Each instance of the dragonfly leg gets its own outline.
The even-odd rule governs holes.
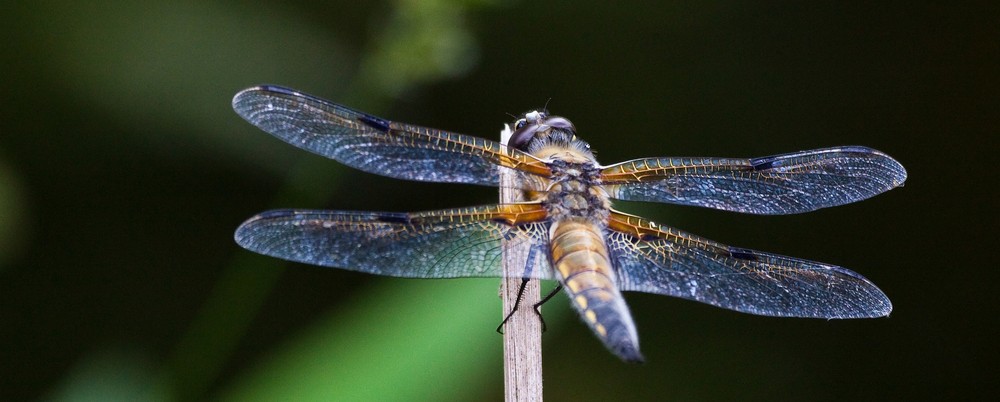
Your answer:
[[[515,302],[510,312],[509,312],[498,326],[496,330],[498,333],[503,334],[502,328],[509,320],[517,310],[522,299],[524,291],[531,275],[530,274],[534,266],[534,261],[536,256],[537,246],[532,246],[529,250],[524,271]],[[539,315],[540,319],[541,317],[536,304],[535,310]],[[542,320],[542,326],[544,330],[544,320]]]
[[[539,302],[534,304],[533,308],[541,323],[542,330],[544,333],[547,329],[543,316],[540,311],[541,306],[548,301],[562,289],[562,285],[560,284],[555,288]]]
[[[522,278],[514,305],[510,312],[507,314],[503,320],[498,326],[496,330],[498,333],[503,334],[502,328],[504,326],[517,310],[521,301],[525,288],[530,278],[526,277],[522,277]]]

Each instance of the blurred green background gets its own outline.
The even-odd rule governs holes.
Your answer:
[[[542,106],[571,119],[606,164],[642,156],[756,156],[836,145],[865,144],[894,156],[910,171],[906,186],[861,203],[796,216],[760,217],[666,205],[630,203],[618,207],[722,242],[850,267],[876,282],[895,302],[892,317],[877,320],[833,321],[754,317],[668,297],[628,294],[648,363],[625,365],[605,350],[559,297],[545,308],[550,330],[544,335],[545,395],[549,400],[894,400],[989,399],[997,396],[997,200],[996,135],[1000,88],[1000,14],[993,2],[938,5],[913,2],[707,2],[299,1],[262,4],[250,1],[78,2],[46,0],[4,4],[0,65],[5,90],[0,110],[0,400],[495,400],[502,397],[501,338],[493,331],[501,316],[496,280],[408,281],[280,262],[238,249],[231,237],[239,222],[261,210],[284,207],[401,211],[488,204],[497,198],[492,188],[405,182],[364,174],[284,144],[239,119],[229,104],[239,89],[262,83],[285,85],[396,120],[493,138],[511,114]]]

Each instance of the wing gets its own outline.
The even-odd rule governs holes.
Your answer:
[[[668,295],[698,301],[724,308],[757,315],[823,318],[863,318],[887,316],[893,307],[882,291],[861,275],[842,267],[724,245],[633,216],[613,212],[609,222],[608,247],[618,271],[620,289],[627,291],[635,291]]]
[[[416,213],[275,210],[262,213],[244,222],[235,233],[236,242],[244,248],[262,254],[292,261],[388,276],[418,278],[501,277],[501,240],[506,239],[512,244],[545,245],[548,238],[548,223],[545,210],[538,204],[506,204]],[[546,258],[538,258],[529,277],[540,279],[552,279],[552,273]]]
[[[241,117],[265,131],[295,146],[338,161],[351,167],[368,172],[395,178],[420,181],[464,183],[498,186],[500,168],[516,169],[519,176],[526,178],[533,175],[548,176],[549,170],[545,164],[524,152],[485,139],[389,121],[286,88],[274,86],[259,86],[240,91],[233,99],[233,108]]]
[[[613,199],[662,202],[706,207],[730,211],[757,214],[793,214],[860,201],[902,185],[908,175],[901,164],[882,152],[861,146],[845,146],[748,159],[706,158],[652,158],[632,160],[607,167],[602,170],[602,179]]]

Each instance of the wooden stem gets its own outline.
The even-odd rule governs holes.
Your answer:
[[[504,369],[505,397],[506,401],[542,401],[542,393],[541,322],[533,310],[533,306],[540,301],[540,288],[539,281],[533,280],[527,283],[518,309],[504,326]],[[524,271],[529,249],[527,245],[519,244],[510,244],[505,241],[502,260],[504,276],[500,290],[503,308],[503,318],[511,311],[517,301],[518,293],[522,280],[520,273]],[[524,202],[524,193],[518,189],[515,175],[501,173],[500,194],[500,203]],[[511,132],[508,127],[501,134],[501,142],[506,144]],[[512,272],[514,277],[507,274]]]

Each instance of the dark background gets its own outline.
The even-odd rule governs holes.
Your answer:
[[[550,330],[544,335],[545,393],[549,400],[665,399],[686,400],[887,400],[993,399],[997,396],[996,130],[1000,76],[1000,14],[992,2],[938,5],[915,2],[635,2],[344,2],[290,1],[263,6],[251,1],[75,2],[53,0],[5,5],[0,71],[5,89],[0,105],[0,400],[96,400],[309,399],[498,400],[502,395],[500,337],[492,332],[501,315],[495,280],[426,281],[393,279],[284,263],[238,249],[231,237],[240,221],[262,210],[283,207],[403,211],[485,204],[496,199],[495,189],[398,181],[365,174],[288,146],[244,122],[229,107],[236,91],[260,83],[283,84],[399,121],[494,138],[509,115],[542,106],[571,119],[605,164],[642,156],[756,156],[852,143],[881,149],[909,169],[906,186],[864,202],[795,216],[759,217],[668,205],[623,204],[618,207],[725,243],[842,265],[866,275],[887,293],[896,307],[890,318],[850,321],[763,318],[661,296],[628,294],[648,363],[628,366],[605,351],[560,297],[545,308]]]

